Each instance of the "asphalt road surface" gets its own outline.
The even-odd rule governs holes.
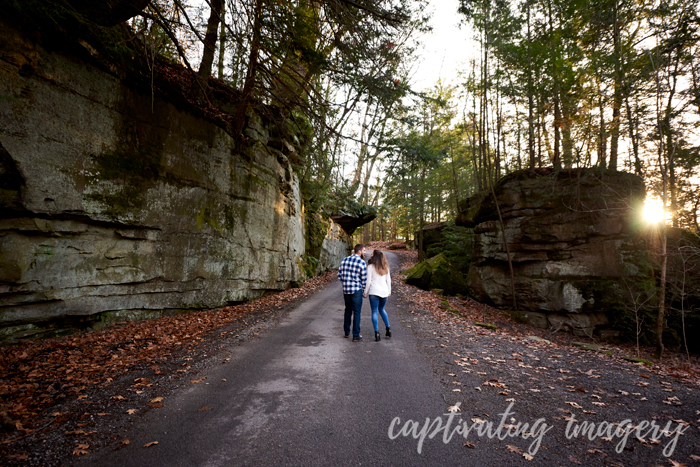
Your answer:
[[[343,301],[340,283],[335,281],[300,304],[275,327],[259,337],[234,348],[229,361],[207,370],[205,382],[182,388],[166,399],[166,407],[151,411],[129,432],[130,445],[123,449],[101,451],[82,458],[80,464],[107,466],[209,466],[282,465],[288,466],[365,465],[463,465],[475,462],[483,465],[486,458],[476,462],[475,451],[465,449],[460,438],[446,444],[436,440],[424,443],[421,454],[417,453],[417,441],[411,437],[389,438],[388,430],[393,419],[400,416],[402,423],[394,430],[395,434],[407,419],[423,421],[441,416],[447,409],[439,383],[426,357],[419,352],[416,338],[404,329],[394,310],[395,302],[390,298],[387,306],[393,337],[384,339],[384,326],[380,319],[381,341],[375,343],[368,300],[364,301],[361,321],[363,341],[355,343],[343,337]],[[388,253],[388,258],[396,271],[396,257]],[[153,440],[159,443],[148,448],[141,447]],[[479,455],[489,457],[486,450]]]
[[[104,466],[502,466],[511,465],[552,466],[572,465],[623,466],[698,465],[700,443],[695,420],[700,413],[700,392],[695,384],[605,355],[570,347],[544,344],[477,328],[445,325],[404,297],[404,307],[394,294],[387,305],[393,337],[374,342],[368,301],[364,303],[362,317],[363,342],[354,343],[343,337],[343,302],[341,286],[336,280],[295,305],[293,309],[254,338],[239,344],[221,338],[203,369],[185,377],[184,384],[165,397],[164,406],[144,413],[123,437],[131,442],[121,449],[118,442],[75,459],[77,465]],[[654,443],[648,433],[630,432],[620,445],[622,436],[602,429],[617,430],[626,420],[640,427],[651,422],[665,428]],[[594,435],[570,436],[568,426],[583,426],[584,421],[596,423]],[[450,428],[451,438],[438,429],[448,421],[447,407],[461,403]],[[452,431],[456,426],[472,428],[466,437]],[[429,426],[433,436],[420,441],[420,431]],[[387,253],[393,270],[398,271],[395,255]],[[480,427],[492,427],[491,433],[474,428],[482,420]],[[513,413],[503,416],[510,404]],[[682,425],[682,434],[671,433]],[[673,454],[662,454],[669,445]]]

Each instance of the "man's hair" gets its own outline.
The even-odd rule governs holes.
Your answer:
[[[364,245],[362,244],[356,244],[354,248],[354,253],[359,253],[364,247]]]

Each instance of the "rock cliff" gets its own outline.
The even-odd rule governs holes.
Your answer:
[[[653,281],[653,270],[648,249],[639,224],[645,189],[643,182],[639,177],[626,173],[591,169],[554,171],[541,169],[535,173],[520,171],[510,174],[499,181],[495,189],[505,225],[505,231],[513,262],[518,309],[526,320],[538,327],[570,330],[579,335],[590,335],[596,327],[607,324],[615,312],[623,309],[627,299],[624,280],[636,283]],[[491,196],[473,198],[462,203],[456,224],[475,229],[475,244],[467,279],[471,293],[478,299],[504,308],[512,304],[509,270],[494,202]]]
[[[303,213],[297,179],[287,157],[277,149],[263,120],[253,112],[248,114],[245,143],[237,146],[231,136],[217,126],[193,115],[148,89],[132,86],[114,73],[91,65],[88,60],[47,50],[7,24],[0,24],[0,310],[0,340],[58,332],[81,321],[88,327],[104,320],[163,314],[177,310],[216,307],[261,296],[266,291],[284,289],[305,279],[301,264],[305,249]],[[323,263],[333,265],[338,248],[334,244]]]

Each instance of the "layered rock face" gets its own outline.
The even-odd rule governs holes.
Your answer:
[[[237,148],[233,139],[218,126],[179,110],[176,105],[152,96],[150,89],[134,89],[115,76],[76,59],[48,52],[4,23],[0,29],[0,255],[0,326],[6,340],[48,330],[59,330],[81,318],[93,326],[95,319],[143,314],[151,316],[177,309],[216,307],[257,297],[266,291],[284,289],[305,279],[300,263],[305,250],[304,226],[298,182],[285,155],[277,150],[266,127],[254,113],[249,114],[244,146]]]
[[[496,186],[496,194],[502,213],[513,265],[518,309],[526,320],[537,327],[572,330],[576,335],[590,335],[596,327],[607,324],[611,314],[620,309],[628,299],[624,281],[632,283],[653,281],[653,271],[647,246],[640,229],[641,206],[646,195],[643,180],[631,174],[590,169],[554,171],[541,169],[537,172],[519,171],[502,178]],[[487,196],[462,203],[457,224],[475,229],[475,245],[467,280],[474,298],[502,307],[512,306],[509,270],[499,222],[492,196]]]
[[[345,257],[350,255],[351,251],[351,239],[342,227],[331,219],[328,224],[326,235],[323,240],[319,257],[319,270],[323,271],[338,268],[340,263]]]

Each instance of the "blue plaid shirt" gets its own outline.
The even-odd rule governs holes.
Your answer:
[[[357,255],[353,254],[343,259],[338,270],[338,277],[342,284],[344,294],[352,294],[358,291],[363,291],[366,285],[367,275],[367,268],[363,259]]]

